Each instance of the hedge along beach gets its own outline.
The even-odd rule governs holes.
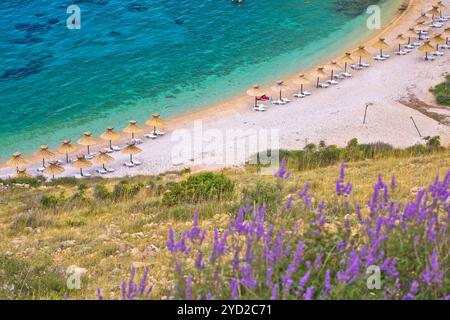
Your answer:
[[[353,77],[325,90],[315,90],[311,84],[306,88],[314,94],[306,99],[295,100],[287,105],[271,107],[266,113],[256,113],[251,109],[252,101],[250,97],[237,98],[211,108],[195,112],[170,120],[166,127],[175,132],[180,129],[186,129],[185,135],[189,135],[192,130],[194,120],[202,120],[203,130],[215,129],[223,131],[227,129],[243,130],[252,129],[260,130],[273,128],[279,130],[280,147],[288,149],[299,149],[304,147],[306,141],[316,143],[320,140],[341,145],[355,136],[361,142],[376,142],[380,141],[400,147],[422,142],[410,120],[411,115],[424,136],[440,135],[444,143],[449,142],[449,127],[425,115],[406,106],[404,101],[412,94],[427,102],[432,101],[428,89],[442,80],[448,62],[448,54],[431,62],[425,62],[421,52],[415,50],[406,56],[393,56],[384,62],[370,61],[371,67],[363,71],[352,71]],[[145,142],[138,157],[144,163],[132,169],[121,166],[128,156],[116,154],[115,172],[109,176],[119,176],[157,173],[186,166],[195,167],[196,163],[187,159],[186,163],[172,164],[172,151],[181,141],[172,141],[170,132],[162,138]],[[410,1],[408,8],[384,29],[366,41],[366,48],[374,53],[378,51],[370,46],[382,35],[391,46],[387,52],[391,54],[396,49],[392,41],[399,33],[403,33],[416,24],[416,20],[422,11],[431,7],[430,1]],[[291,90],[282,94],[292,99],[292,93],[300,91],[298,86],[292,84],[293,79],[285,82]],[[366,104],[370,104],[366,125],[361,124]],[[276,97],[276,93],[270,87],[261,89],[268,95]],[[222,167],[220,165],[210,165],[200,164],[201,169]],[[73,175],[77,169],[67,168],[63,175]],[[2,169],[1,176],[10,175],[14,170]],[[331,59],[327,58],[321,64],[327,64]],[[336,57],[341,56],[344,52],[337,52]],[[349,47],[347,51],[354,51]],[[34,171],[30,165],[30,172]],[[441,113],[445,111],[434,110]],[[309,70],[303,73],[309,74]]]

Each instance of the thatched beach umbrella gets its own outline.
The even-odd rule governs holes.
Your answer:
[[[19,169],[18,169],[15,177],[18,178],[28,178],[32,177],[31,174],[28,173],[26,168],[21,168]]]
[[[389,48],[389,45],[386,43],[385,38],[379,38],[377,42],[375,42],[372,46],[373,48],[381,50],[380,51],[380,55],[382,58],[383,54],[383,50]]]
[[[79,169],[80,171],[80,175],[83,176],[83,169],[89,168],[92,167],[92,162],[86,159],[85,158],[83,155],[78,155],[77,158],[72,164],[73,167]]]
[[[78,140],[78,144],[85,146],[87,146],[87,149],[89,155],[90,153],[90,146],[96,145],[100,142],[96,138],[92,137],[92,133],[88,131],[87,131],[83,133],[83,137]]]
[[[416,23],[430,24],[433,20],[431,18],[426,15],[426,13],[422,13],[420,17],[416,20]]]
[[[277,81],[275,86],[272,87],[272,90],[275,92],[279,93],[279,98],[281,101],[282,97],[282,93],[287,91],[288,89],[289,91],[289,87],[285,84],[283,80],[278,80],[280,81]]]
[[[414,28],[415,31],[420,33],[421,35],[424,32],[429,30],[430,28],[429,26],[423,23],[418,23]]]
[[[412,37],[413,38],[417,38],[419,37],[415,29],[413,28],[409,28],[404,34],[405,37],[408,37],[408,46],[411,42]]]
[[[57,176],[65,171],[63,167],[59,165],[55,162],[50,162],[50,165],[46,168],[45,168],[43,172],[46,174],[51,175],[54,180],[56,174]]]
[[[362,63],[362,58],[366,58],[370,56],[370,52],[368,52],[365,48],[365,46],[359,46],[357,50],[355,50],[354,55],[358,57],[359,57],[359,65],[363,64]]]
[[[339,71],[343,70],[342,66],[339,65],[337,61],[331,61],[326,67],[331,73],[331,80],[335,79],[334,78],[334,73]]]
[[[142,152],[142,149],[138,148],[135,143],[131,142],[125,147],[125,148],[121,150],[121,153],[126,154],[128,154],[130,157],[130,162],[133,162],[133,155],[134,155],[138,154]]]
[[[428,60],[428,54],[435,51],[434,47],[430,45],[430,41],[425,41],[423,45],[419,47],[419,50],[426,53],[425,58],[425,60]]]
[[[398,49],[400,53],[401,50],[401,46],[407,43],[408,41],[408,40],[403,34],[399,34],[394,40],[395,43],[398,44]]]
[[[247,91],[247,95],[251,96],[255,98],[255,107],[257,107],[257,99],[265,94],[260,88],[260,86],[256,84],[251,88],[248,90]]]
[[[165,124],[165,122],[159,118],[160,116],[160,114],[152,114],[152,118],[146,121],[146,124],[151,127],[153,127],[154,131],[153,133],[156,134],[156,128],[159,128],[164,126]]]
[[[434,5],[431,7],[433,8],[428,11],[425,13],[432,15],[432,19],[434,19],[435,16],[441,16],[441,12],[440,11],[439,6]]]
[[[28,163],[28,161],[27,160],[23,158],[22,154],[19,152],[17,152],[13,154],[11,159],[6,162],[6,163],[8,166],[16,168],[17,171],[19,171],[19,169],[25,167]]]
[[[40,149],[36,154],[38,156],[42,159],[42,166],[45,167],[45,160],[48,159],[52,159],[56,156],[55,155],[53,152],[49,151],[49,149],[47,145],[42,145],[41,144]]]
[[[107,170],[105,166],[105,165],[114,161],[114,158],[107,153],[108,150],[107,149],[103,149],[99,152],[100,153],[93,158],[93,159],[97,164],[101,164],[103,168],[103,169]]]
[[[443,3],[442,1],[438,1],[434,6],[436,6],[439,10],[441,18],[443,16],[442,12],[447,9],[449,8],[444,4]]]
[[[300,74],[294,81],[294,83],[301,86],[301,90],[300,92],[303,96],[303,91],[304,85],[310,84],[312,82],[304,75],[306,74]]]
[[[144,130],[142,128],[137,125],[137,121],[133,120],[131,120],[130,122],[129,120],[129,125],[123,129],[123,132],[126,133],[131,134],[131,138],[134,139],[135,135],[136,134],[140,133]]]
[[[354,64],[356,61],[352,58],[352,54],[347,52],[344,56],[339,59],[339,61],[344,62],[344,72],[347,72],[347,68],[348,64]]]
[[[73,145],[70,140],[64,140],[62,145],[61,146],[57,148],[57,152],[61,153],[66,155],[66,163],[69,163],[69,154],[73,153],[78,149],[77,146]]]
[[[436,46],[436,51],[439,51],[439,45],[447,44],[446,43],[446,39],[442,38],[442,34],[438,33],[436,33],[432,39],[431,39],[429,43],[433,46]]]
[[[320,78],[328,77],[327,76],[327,74],[324,69],[326,69],[323,66],[322,67],[318,67],[312,74],[313,77],[317,78],[317,80],[316,87],[319,88]]]
[[[116,132],[115,132],[113,127],[108,127],[106,131],[100,135],[100,138],[104,140],[109,141],[109,148],[112,149],[112,141],[115,141],[120,139],[120,134]]]
[[[446,28],[444,31],[444,34],[443,34],[446,38],[446,44],[448,44],[450,36],[450,28]]]

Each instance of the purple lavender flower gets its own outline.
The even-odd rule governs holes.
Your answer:
[[[191,298],[192,293],[191,288],[192,280],[192,276],[188,276],[186,279],[186,288],[185,292],[186,298],[188,300],[192,299]]]
[[[429,264],[425,269],[422,275],[422,277],[424,281],[427,285],[431,286],[433,283],[438,285],[442,284],[442,281],[444,276],[444,272],[440,270],[440,265],[436,251],[434,250],[432,253],[431,257],[429,259]]]
[[[303,296],[303,300],[312,300],[313,298],[314,291],[314,287],[308,287],[304,295]]]
[[[270,300],[277,300],[278,292],[279,285],[278,284],[274,284],[272,291],[272,294]]]
[[[239,281],[233,278],[230,281],[230,289],[231,293],[230,293],[232,301],[233,300],[238,300],[238,293],[239,285]]]

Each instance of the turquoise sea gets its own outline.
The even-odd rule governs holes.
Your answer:
[[[28,154],[44,143],[54,147],[64,139],[77,140],[84,130],[90,130],[98,134],[111,125],[121,130],[131,118],[142,122],[156,112],[167,118],[244,94],[245,90],[255,82],[267,84],[297,72],[358,43],[372,32],[366,28],[367,4],[381,4],[383,23],[389,22],[397,11],[400,0],[371,1],[364,0],[246,0],[239,5],[227,0],[135,0],[131,1],[119,0],[2,0],[0,11],[0,128],[1,135],[0,158],[4,159],[17,150]],[[71,30],[66,27],[67,7],[75,3],[81,8],[81,30]]]

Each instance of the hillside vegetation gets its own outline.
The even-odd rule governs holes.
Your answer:
[[[187,170],[155,176],[105,180],[96,178],[87,180],[61,179],[50,182],[34,179],[2,181],[0,188],[0,299],[62,299],[65,295],[70,299],[90,298],[215,299],[270,299],[440,299],[448,296],[449,245],[450,153],[434,139],[430,139],[427,146],[418,146],[405,150],[395,150],[384,144],[361,146],[353,139],[347,147],[341,149],[323,144],[297,152],[281,152],[285,159],[275,176],[260,176],[257,165],[215,173],[192,174]],[[80,290],[69,290],[66,285],[67,269],[74,265],[83,273]],[[381,270],[381,289],[367,289],[367,267],[377,265]]]

